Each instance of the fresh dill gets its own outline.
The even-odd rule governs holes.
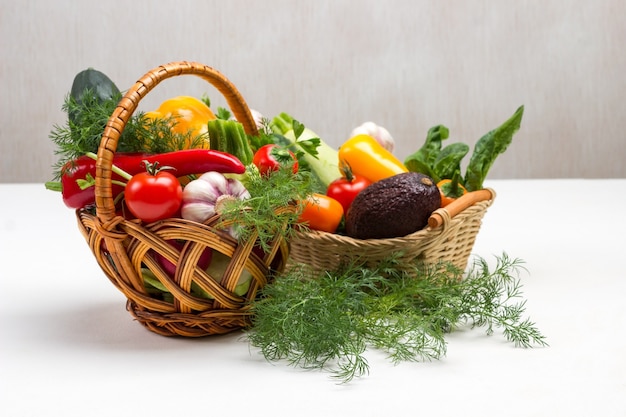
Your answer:
[[[523,316],[525,310],[518,273],[522,262],[503,254],[492,271],[484,259],[478,258],[466,274],[448,263],[431,266],[417,265],[399,268],[395,257],[375,267],[366,268],[358,264],[349,265],[339,270],[314,273],[306,266],[296,265],[278,276],[263,289],[261,298],[252,303],[253,322],[246,334],[251,345],[257,347],[268,361],[285,360],[293,366],[327,370],[342,383],[370,372],[365,353],[369,346],[387,353],[392,362],[436,360],[446,356],[446,335],[460,326],[483,327],[489,336],[497,328],[502,329],[504,337],[518,347],[547,346],[545,338],[532,322]]]
[[[240,179],[250,194],[250,198],[243,200],[235,200],[227,203],[225,210],[221,214],[221,220],[236,225],[239,240],[243,242],[249,240],[254,232],[258,235],[259,243],[263,249],[268,249],[269,245],[279,236],[289,241],[295,234],[294,228],[301,210],[297,201],[302,201],[311,191],[311,179],[309,171],[303,171],[293,174],[290,165],[286,165],[263,176],[252,164],[246,168],[246,173]]]
[[[69,93],[65,98],[62,109],[68,116],[64,124],[55,124],[48,136],[56,146],[55,151],[58,159],[53,167],[54,180],[58,180],[61,176],[63,166],[68,163],[89,152],[96,153],[100,144],[104,129],[111,115],[114,111],[122,97],[121,93],[104,100],[96,95],[92,90],[85,90],[79,101]],[[153,154],[162,153],[201,146],[206,139],[201,135],[195,136],[191,133],[180,133],[172,131],[172,126],[177,123],[176,118],[147,118],[143,112],[138,112],[131,116],[119,138],[116,152],[141,152]]]

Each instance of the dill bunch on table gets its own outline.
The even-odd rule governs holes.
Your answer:
[[[277,277],[263,289],[261,298],[253,303],[253,322],[246,335],[251,345],[258,348],[268,361],[286,360],[290,365],[310,369],[328,370],[335,378],[344,383],[370,372],[365,353],[368,348],[382,349],[393,362],[437,360],[446,355],[446,335],[461,326],[482,327],[489,336],[500,328],[504,337],[518,347],[547,346],[546,339],[530,319],[524,317],[525,307],[519,277],[522,261],[502,254],[492,269],[484,258],[477,258],[466,273],[448,263],[433,265],[399,265],[398,257],[393,257],[375,267],[368,268],[358,264],[348,265],[336,271],[315,272],[303,265],[295,265]]]

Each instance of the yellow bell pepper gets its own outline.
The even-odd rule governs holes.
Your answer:
[[[341,145],[338,152],[340,169],[349,168],[353,174],[362,176],[373,182],[409,171],[400,160],[399,160],[372,137],[365,134],[358,134],[349,139]]]
[[[178,96],[164,101],[156,110],[144,114],[148,118],[172,118],[172,131],[176,133],[183,134],[191,133],[190,142],[201,135],[207,136],[205,144],[201,148],[209,148],[209,142],[207,134],[207,123],[211,120],[215,120],[216,116],[206,104],[197,98],[189,96]]]

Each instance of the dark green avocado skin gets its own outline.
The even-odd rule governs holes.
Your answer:
[[[375,182],[360,192],[354,200],[346,216],[346,234],[351,237],[359,239],[372,239],[401,237],[420,230],[425,227],[432,212],[441,206],[441,196],[438,188],[431,178],[421,173],[409,172],[400,174]]]

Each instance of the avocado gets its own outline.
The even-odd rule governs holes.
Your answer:
[[[413,172],[406,172],[373,183],[359,193],[352,203],[346,215],[346,234],[351,237],[359,239],[368,239],[402,237],[422,229],[426,226],[432,212],[441,207],[441,196],[438,188],[432,179],[424,174]]]

